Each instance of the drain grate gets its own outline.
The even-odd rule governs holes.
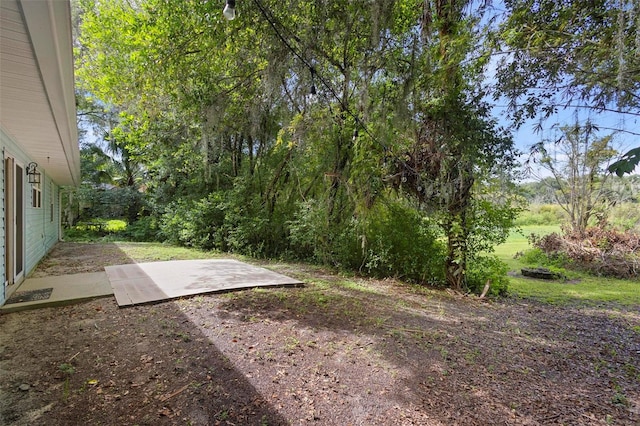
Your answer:
[[[28,291],[17,292],[8,299],[4,304],[12,304],[28,302],[43,300],[49,299],[52,293],[53,288],[47,288],[43,289],[40,289]]]

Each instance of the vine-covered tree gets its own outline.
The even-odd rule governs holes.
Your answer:
[[[471,6],[469,1],[453,0],[426,2],[421,24],[422,30],[420,66],[422,71],[415,84],[416,111],[420,118],[414,125],[415,136],[408,146],[405,157],[396,162],[401,186],[405,188],[423,204],[425,210],[437,218],[447,240],[445,276],[448,285],[461,291],[467,284],[468,263],[477,261],[479,253],[505,237],[514,215],[514,210],[509,202],[498,205],[493,204],[492,209],[503,209],[503,214],[495,215],[489,229],[477,226],[481,217],[488,217],[487,211],[480,211],[489,204],[479,203],[481,188],[498,172],[511,170],[515,164],[515,152],[512,139],[499,131],[494,121],[488,116],[486,106],[480,100],[482,91],[475,90],[474,83],[479,83],[484,59],[468,60],[478,41],[471,29],[480,17],[464,13]],[[489,243],[481,248],[471,242],[481,240]]]

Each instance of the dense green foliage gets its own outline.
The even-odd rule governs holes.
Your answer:
[[[640,54],[640,39],[637,34],[640,21],[640,4],[635,0],[506,0],[505,4],[510,12],[496,33],[492,35],[492,41],[497,49],[503,53],[497,75],[499,82],[497,95],[507,97],[510,101],[513,113],[520,119],[541,113],[548,115],[564,105],[578,105],[598,111],[615,110],[637,116],[640,103]]]
[[[477,86],[486,59],[467,60],[480,41],[473,29],[483,12],[464,1],[436,2],[409,1],[291,2],[286,9],[273,0],[238,3],[240,18],[226,23],[215,2],[147,0],[134,4],[124,1],[79,3],[78,80],[87,106],[101,106],[108,120],[95,120],[122,175],[132,177],[124,187],[145,189],[145,201],[132,205],[139,211],[128,214],[133,239],[158,238],[185,245],[268,257],[283,256],[312,260],[380,276],[397,276],[417,282],[477,289],[476,281],[497,280],[502,267],[477,256],[505,237],[516,214],[509,197],[489,197],[489,186],[507,187],[514,157],[512,140],[492,122]],[[112,166],[95,149],[87,158],[94,189]]]
[[[285,4],[271,0],[238,1],[239,19],[224,21],[218,2],[191,0],[172,2],[160,0],[94,2],[82,0],[77,3],[78,36],[76,42],[79,107],[102,143],[82,150],[86,187],[105,199],[85,201],[80,191],[68,205],[85,203],[97,210],[111,194],[116,194],[129,224],[129,237],[137,240],[162,239],[187,246],[267,257],[288,257],[315,261],[378,276],[398,276],[412,281],[480,292],[489,279],[495,294],[506,290],[505,266],[485,254],[506,238],[521,206],[512,182],[517,157],[510,135],[498,126],[486,102],[491,86],[484,73],[494,49],[482,20],[487,5],[463,0],[327,1],[292,1]],[[514,5],[513,19],[505,25],[515,25],[524,13]],[[107,217],[107,211],[85,210],[89,214]],[[515,43],[527,34],[514,34],[507,41]]]

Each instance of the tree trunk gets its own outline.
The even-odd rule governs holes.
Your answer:
[[[447,286],[459,291],[463,289],[465,282],[466,260],[467,247],[466,236],[463,232],[457,232],[453,229],[456,225],[450,224],[447,231],[447,255],[445,267],[445,275]]]
[[[347,166],[349,160],[351,147],[349,143],[344,141],[347,138],[341,135],[340,140],[337,145],[337,150],[335,163],[330,177],[331,181],[328,203],[328,214],[329,220],[333,223],[339,223],[340,219],[339,214],[341,210],[339,196],[339,191],[342,184],[341,179]]]
[[[445,278],[448,286],[459,291],[463,289],[466,283],[466,278],[468,246],[468,233],[467,210],[471,197],[471,192],[468,190],[456,195],[460,204],[453,206],[457,211],[450,211],[445,231],[447,238],[447,256],[445,266]]]
[[[447,236],[447,256],[445,270],[445,278],[448,286],[456,290],[462,290],[466,283],[466,278],[469,228],[468,223],[468,212],[472,197],[472,190],[474,179],[471,164],[461,164],[458,162],[452,167],[457,168],[453,172],[458,176],[450,182],[452,189],[451,199],[448,200],[447,213],[447,222],[445,231]],[[461,154],[456,158],[461,158]]]

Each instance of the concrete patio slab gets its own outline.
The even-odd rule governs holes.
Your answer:
[[[1,313],[11,312],[26,309],[58,305],[101,297],[113,296],[114,292],[112,288],[105,272],[98,272],[96,273],[86,273],[57,276],[51,276],[39,278],[28,278],[23,281],[12,295],[8,302],[16,296],[39,290],[48,289],[52,289],[50,296],[45,299],[14,303],[5,303],[0,309]]]
[[[210,259],[208,260],[188,260],[132,264],[106,267],[105,270],[109,279],[119,306],[127,306],[155,302],[197,294],[228,291],[238,289],[271,286],[293,286],[302,285],[300,281],[266,269],[235,260],[221,259]]]

